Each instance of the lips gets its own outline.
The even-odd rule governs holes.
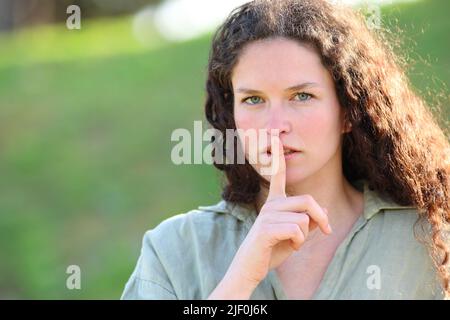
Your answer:
[[[301,151],[297,149],[289,146],[283,146],[283,149],[284,155],[294,154],[293,153],[299,152]],[[268,146],[266,149],[266,153],[270,155],[271,155],[271,146]]]

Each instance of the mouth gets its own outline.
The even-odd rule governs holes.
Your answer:
[[[292,154],[300,153],[301,151],[294,148],[288,146],[284,146],[283,148],[283,152],[285,156],[294,155]],[[272,154],[271,149],[271,147],[269,146],[266,151],[267,154],[270,155]]]

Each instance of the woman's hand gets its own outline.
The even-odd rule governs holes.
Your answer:
[[[273,151],[277,148],[278,152],[272,152],[272,169],[274,165],[274,157],[278,159],[278,167],[271,176],[269,193],[267,199],[248,234],[238,250],[227,273],[232,274],[234,279],[239,279],[253,288],[265,278],[270,270],[277,267],[291,255],[294,250],[300,250],[310,231],[319,226],[322,232],[329,235],[332,231],[328,219],[327,212],[309,195],[286,197],[285,189],[286,181],[286,166],[282,144],[278,137],[273,137],[272,146]]]

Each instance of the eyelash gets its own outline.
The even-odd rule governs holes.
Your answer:
[[[308,101],[315,96],[311,94],[306,92],[298,92],[293,96],[295,97],[299,95],[300,94],[304,94],[308,95],[309,98],[306,100],[297,100],[300,102],[304,102]],[[253,104],[245,102],[247,101],[247,100],[254,97],[258,97],[259,98],[258,96],[250,96],[241,100],[241,102],[251,105],[255,105],[258,103]]]

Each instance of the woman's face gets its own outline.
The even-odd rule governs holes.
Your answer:
[[[286,185],[292,185],[320,172],[319,177],[326,176],[333,170],[342,170],[340,161],[341,137],[344,131],[342,110],[337,98],[333,80],[326,68],[322,65],[319,54],[310,47],[285,38],[274,38],[253,42],[247,45],[242,52],[232,74],[232,82],[234,97],[234,118],[237,129],[241,129],[245,132],[250,129],[257,131],[259,138],[262,133],[267,136],[267,143],[259,146],[260,162],[251,165],[266,179],[269,177],[261,173],[261,169],[270,157],[265,151],[270,142],[270,129],[278,129],[281,141],[285,147],[300,151],[286,157]],[[241,137],[241,141],[245,143],[245,153],[247,160],[249,155],[250,140]]]

